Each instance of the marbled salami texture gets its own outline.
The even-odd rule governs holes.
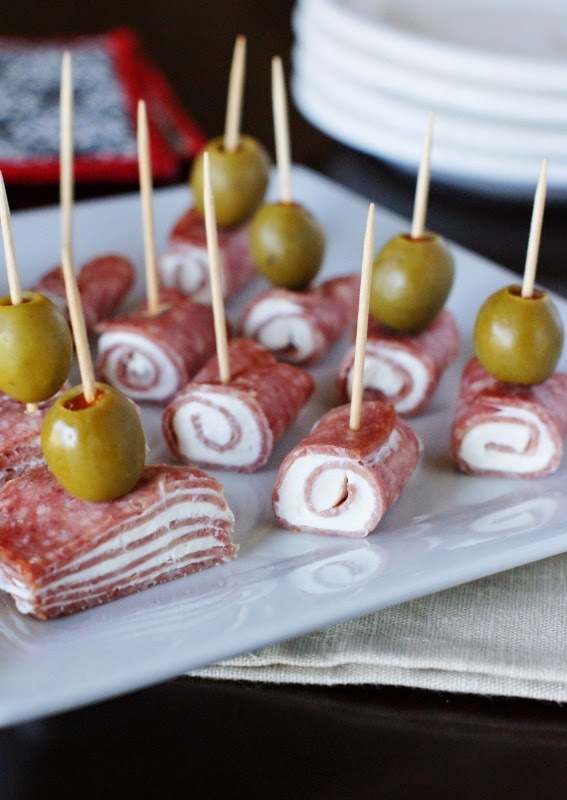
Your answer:
[[[487,476],[533,478],[546,476],[558,468],[563,454],[563,441],[567,431],[567,374],[557,372],[542,384],[527,387],[499,382],[487,373],[476,358],[472,358],[464,369],[451,440],[451,455],[460,470],[468,473]]]
[[[332,344],[338,340],[356,316],[358,304],[359,275],[350,275],[329,280],[316,287],[302,291],[274,288],[264,291],[250,303],[244,314],[241,325],[242,334],[255,340],[281,360],[304,366],[313,365],[322,359]]]
[[[283,436],[313,392],[314,382],[308,374],[293,366],[279,363],[264,349],[249,339],[234,339],[229,343],[230,381],[226,384],[221,383],[216,355],[173,400],[163,414],[163,432],[170,449],[179,460],[206,466],[250,472],[255,471],[267,461],[275,444]]]
[[[355,537],[364,537],[373,530],[391,505],[396,501],[417,465],[421,445],[418,438],[409,425],[398,417],[393,406],[379,401],[363,401],[360,430],[352,431],[349,427],[350,406],[346,405],[332,410],[323,417],[308,436],[290,452],[283,462],[276,478],[273,494],[274,511],[279,523],[292,530]]]
[[[0,588],[12,595],[19,610],[41,619],[67,614],[96,605],[228,560],[237,553],[232,537],[234,519],[223,496],[221,484],[210,476],[189,467],[154,466],[146,468],[138,486],[126,496],[108,503],[88,503],[67,493],[45,467],[39,467],[6,484],[0,494]]]
[[[158,261],[162,285],[177,288],[198,302],[211,303],[210,273],[204,220],[195,209],[191,208],[178,220],[170,234],[168,246]],[[251,259],[249,243],[249,224],[247,223],[232,229],[218,229],[219,253],[224,296],[227,301],[257,274]]]
[[[212,310],[210,306],[193,301],[175,289],[162,289],[160,293],[161,310],[156,314],[150,316],[145,303],[128,315],[100,323],[95,330],[101,334],[98,344],[97,374],[133,399],[143,402],[165,403],[194,376],[215,351],[214,323]]]
[[[119,308],[133,285],[135,277],[135,268],[128,259],[120,255],[111,254],[97,257],[86,263],[81,269],[77,278],[77,283],[81,299],[88,332],[92,333],[97,323],[110,318]],[[35,286],[35,290],[46,295],[67,313],[63,275],[60,267],[56,267],[41,278]]]
[[[398,413],[405,416],[412,416],[425,410],[446,369],[456,358],[459,351],[460,339],[456,320],[449,310],[443,309],[429,327],[417,334],[405,335],[396,332],[370,318],[365,356],[364,377],[364,399],[378,399],[393,403]],[[350,399],[353,376],[354,345],[346,354],[340,367],[337,386],[340,401],[346,404]]]

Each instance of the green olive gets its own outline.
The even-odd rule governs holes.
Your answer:
[[[15,306],[8,297],[0,297],[0,391],[23,403],[38,403],[51,397],[60,389],[69,375],[73,354],[72,338],[68,323],[56,305],[39,293],[26,291],[22,293],[23,301]]]
[[[205,151],[209,153],[212,189],[215,200],[216,219],[219,227],[228,228],[236,226],[248,220],[261,203],[265,194],[269,177],[270,159],[262,145],[250,136],[241,136],[238,148],[233,153],[224,149],[224,136],[213,138],[197,157],[193,165],[190,178],[190,183],[193,193],[195,207],[204,218],[203,181],[203,155]]]
[[[491,295],[482,305],[477,316],[474,331],[474,342],[476,354],[483,367],[498,380],[517,384],[530,385],[541,383],[553,374],[561,354],[563,343],[563,329],[560,317],[552,301],[544,291],[536,290],[531,298],[522,298],[520,286],[508,286]]]
[[[318,273],[324,256],[325,240],[322,228],[310,212],[298,203],[280,203],[262,205],[253,218],[250,231],[250,242],[252,258],[259,272],[275,286],[298,290],[305,289]]]
[[[56,478],[69,493],[84,500],[95,502],[105,502],[127,494],[136,486],[144,469],[146,449],[144,433],[138,411],[135,405],[119,391],[105,383],[96,383],[96,398],[90,405],[85,399],[82,386],[76,386],[68,392],[56,399],[46,416],[41,433],[41,445],[48,467]]]
[[[442,237],[434,233],[426,232],[423,236],[414,239],[408,234],[401,234],[390,240],[374,258],[370,300],[370,313],[373,318],[395,330],[405,333],[417,333],[427,328],[441,311],[452,287],[454,275],[454,263],[453,258]]]

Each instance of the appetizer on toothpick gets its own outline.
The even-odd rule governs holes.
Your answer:
[[[156,266],[152,195],[151,162],[146,111],[144,102],[140,100],[138,108],[138,137],[146,277],[147,302],[126,316],[100,323],[95,329],[99,334],[97,372],[108,382],[133,399],[149,402],[166,403],[203,365],[214,352],[215,344],[213,312],[210,307],[193,301],[175,289],[159,290],[159,278]]]
[[[88,332],[92,333],[97,322],[111,317],[121,304],[134,282],[135,271],[131,262],[125,257],[114,253],[93,258],[82,267],[77,280]],[[61,238],[62,248],[68,250],[73,260],[73,208],[74,186],[73,111],[73,91],[71,53],[67,50],[62,58],[60,104],[60,194],[61,216]],[[48,296],[66,315],[67,311],[64,280],[61,268],[56,267],[44,275],[35,285],[35,290]]]
[[[205,211],[217,354],[173,400],[162,415],[164,436],[175,456],[181,460],[211,467],[251,472],[262,466],[271,454],[274,445],[290,426],[313,391],[314,385],[312,378],[297,368],[279,363],[264,349],[247,339],[235,339],[228,345],[222,293],[214,199],[211,180],[209,154],[204,155],[204,187]]]
[[[138,410],[131,401],[111,386],[95,381],[84,319],[69,253],[63,250],[63,267],[82,384],[56,399],[45,419],[40,442],[48,465],[34,468],[6,484],[0,494],[0,584],[14,599],[19,610],[41,619],[72,613],[226,561],[237,554],[232,538],[234,519],[217,481],[194,469],[167,465],[144,467],[146,445]]]
[[[434,115],[430,113],[418,176],[411,232],[398,235],[391,240],[379,251],[374,261],[370,306],[371,317],[394,330],[404,333],[418,333],[430,325],[442,309],[452,287],[454,275],[454,265],[452,256],[441,236],[424,230],[430,179],[430,156]]]
[[[419,440],[408,424],[398,418],[392,405],[379,401],[362,401],[362,383],[372,264],[374,221],[374,206],[370,205],[365,238],[359,305],[353,393],[351,403],[332,410],[320,420],[309,435],[284,459],[277,476],[273,493],[273,506],[276,517],[283,526],[298,531],[358,537],[364,537],[374,529],[387,510],[397,499],[417,464],[420,447]]]
[[[3,178],[0,172],[0,218],[10,294],[0,299],[0,390],[20,402],[33,405],[49,399],[60,389],[68,377],[72,360],[72,341],[67,322],[57,307],[47,298],[36,292],[22,292],[16,258],[10,214]]]
[[[253,217],[250,234],[252,257],[256,267],[274,286],[297,290],[306,289],[320,269],[324,255],[325,243],[323,231],[313,215],[303,206],[292,199],[290,170],[291,160],[287,102],[282,62],[278,56],[272,60],[272,95],[277,165],[280,185],[280,201],[262,206]]]
[[[560,317],[549,295],[534,286],[545,200],[547,163],[545,159],[542,165],[534,202],[523,284],[505,287],[489,297],[479,310],[474,329],[475,357],[470,360],[464,370],[452,436],[452,457],[461,471],[481,475],[531,478],[544,476],[556,470],[563,455],[563,440],[567,431],[567,374],[554,372],[562,350],[563,329]]]
[[[441,237],[424,230],[429,186],[433,114],[430,113],[418,176],[411,233],[397,236],[385,245],[376,257],[373,271],[368,338],[365,363],[364,396],[368,399],[382,399],[393,403],[397,412],[406,416],[415,415],[426,408],[445,371],[459,353],[459,333],[455,318],[444,306],[453,281],[453,259]],[[340,400],[345,403],[351,395],[353,375],[354,347],[346,355],[339,370],[338,391]]]
[[[268,182],[270,161],[267,152],[255,139],[241,133],[242,100],[245,74],[246,40],[242,35],[236,39],[230,75],[224,135],[210,141],[194,163],[190,178],[195,206],[180,218],[171,232],[169,246],[160,259],[160,271],[164,286],[174,286],[198,301],[207,302],[211,301],[206,236],[203,221],[205,215],[203,166],[205,153],[209,154],[212,185],[216,203],[219,232],[219,250],[222,268],[224,297],[228,299],[256,275],[249,253],[249,220],[264,198]]]
[[[131,491],[140,479],[145,463],[145,438],[139,414],[133,403],[120,392],[107,384],[95,382],[93,367],[82,309],[69,251],[64,249],[62,259],[67,298],[82,383],[56,399],[45,418],[41,436],[42,449],[49,469],[65,489],[75,496],[88,501],[103,502],[115,499]]]

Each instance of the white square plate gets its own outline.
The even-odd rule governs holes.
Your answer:
[[[555,475],[540,481],[491,480],[465,476],[454,471],[447,454],[452,418],[462,365],[471,354],[471,328],[478,307],[489,293],[513,280],[511,274],[456,245],[457,280],[448,305],[457,314],[464,342],[462,356],[444,378],[430,409],[413,423],[425,446],[420,465],[401,497],[370,538],[357,540],[289,533],[275,527],[269,498],[277,468],[286,452],[306,434],[315,420],[336,403],[334,386],[337,367],[346,345],[346,337],[313,372],[318,392],[276,450],[265,469],[254,475],[233,475],[217,472],[235,515],[239,557],[231,563],[65,618],[42,623],[20,615],[6,594],[0,600],[0,724],[8,724],[81,705],[151,684],[230,656],[567,550],[565,465]],[[316,212],[328,234],[328,249],[322,278],[359,269],[368,202],[308,170],[296,168],[292,177],[295,197]],[[78,204],[75,220],[76,264],[102,252],[119,251],[131,256],[140,269],[143,262],[139,197],[134,195]],[[14,215],[15,238],[24,287],[58,260],[60,222],[58,209],[51,208]],[[162,248],[173,221],[188,206],[188,192],[182,187],[156,192],[155,207],[158,246]],[[160,412],[155,409],[142,413],[154,462],[168,458],[160,433]],[[381,208],[377,211],[377,247],[408,224]],[[260,280],[227,309],[236,320],[245,302],[262,287]],[[567,303],[557,297],[557,307],[567,323]],[[2,279],[0,293],[7,292]]]

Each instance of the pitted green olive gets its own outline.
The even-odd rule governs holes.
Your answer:
[[[22,303],[13,305],[9,296],[0,298],[0,390],[17,400],[26,403],[38,403],[51,397],[58,391],[67,379],[71,367],[73,352],[71,333],[68,324],[60,310],[49,300],[38,292],[22,292]]]
[[[399,235],[390,240],[374,258],[370,300],[370,314],[376,320],[402,333],[417,333],[428,327],[443,308],[452,286],[454,275],[454,260],[442,237],[434,233],[427,232],[415,239],[408,234]]]
[[[265,194],[269,177],[270,159],[262,145],[250,136],[241,136],[237,150],[227,151],[224,146],[224,137],[220,136],[211,140],[195,160],[190,177],[190,183],[193,193],[195,207],[204,218],[203,179],[203,152],[209,152],[212,190],[215,200],[216,219],[219,227],[228,228],[236,226],[248,220],[261,203]]]
[[[138,482],[144,469],[146,450],[144,433],[137,407],[118,390],[104,383],[96,383],[96,396],[94,402],[89,404],[84,397],[82,385],[78,386],[56,399],[46,416],[42,429],[41,444],[48,467],[56,478],[69,493],[86,501],[103,502],[112,500],[130,492]]]
[[[563,343],[563,329],[560,317],[552,301],[544,291],[536,290],[531,298],[522,298],[520,286],[508,286],[491,295],[479,309],[474,330],[474,342],[476,354],[483,367],[497,379],[506,382],[528,385],[541,383],[553,374],[561,354]]]
[[[256,213],[252,221],[250,232],[250,242],[252,259],[259,272],[275,286],[298,290],[306,288],[317,274],[323,261],[325,242],[323,230],[312,214],[300,204],[279,202],[262,206]]]

